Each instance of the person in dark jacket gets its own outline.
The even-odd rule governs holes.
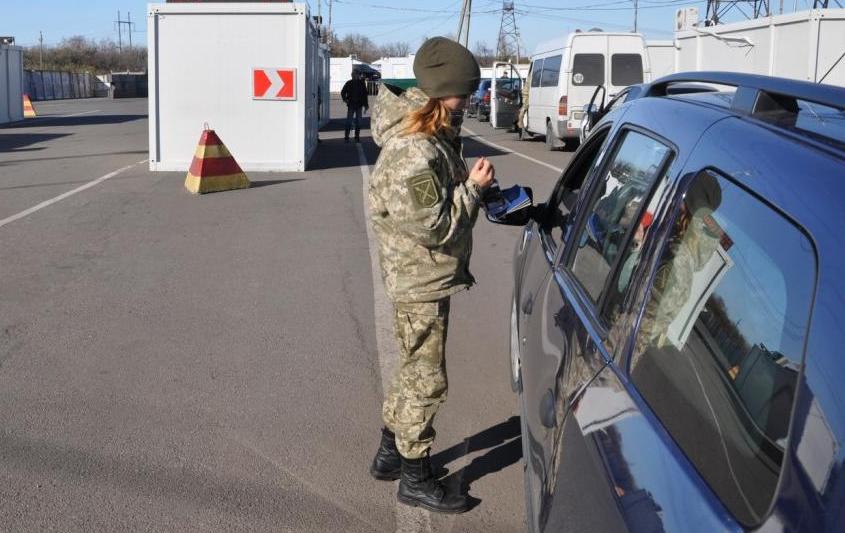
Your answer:
[[[347,116],[345,130],[345,142],[349,142],[349,136],[352,123],[354,116],[355,134],[355,142],[359,142],[362,108],[368,111],[368,99],[366,83],[360,73],[353,70],[352,79],[346,82],[341,91],[341,98],[347,106]]]

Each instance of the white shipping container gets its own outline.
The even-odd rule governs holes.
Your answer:
[[[355,65],[363,64],[363,62],[355,59],[351,56],[347,57],[331,57],[331,93],[340,93],[344,84],[351,79],[353,69]]]
[[[0,124],[23,120],[23,103],[22,99],[23,83],[23,48],[15,46],[0,45]]]
[[[415,54],[410,54],[405,57],[384,57],[372,63],[372,66],[379,69],[382,79],[414,79],[415,75],[413,71],[413,65]]]
[[[649,62],[651,70],[651,79],[655,80],[675,72],[675,45],[674,41],[647,41],[646,46],[649,58]]]
[[[247,171],[303,171],[316,148],[319,124],[328,120],[328,77],[327,53],[310,18],[307,5],[299,3],[171,3],[148,5],[149,123],[150,169],[156,171],[187,171],[205,123],[215,130],[242,168]],[[284,95],[286,99],[266,99],[255,96],[254,69],[265,69],[273,83],[263,96]],[[291,84],[283,87],[284,78],[276,78],[277,70],[293,70],[293,95],[284,94]]]
[[[704,27],[698,27],[676,33],[676,42],[678,46],[676,64],[678,72],[716,70],[760,74],[803,80],[841,86],[845,86],[845,9],[820,9],[786,14],[740,22]]]

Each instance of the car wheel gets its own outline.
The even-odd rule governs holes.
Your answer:
[[[549,151],[555,151],[557,148],[555,141],[554,133],[551,126],[551,122],[547,122],[546,127],[545,141],[546,147]]]
[[[520,393],[522,389],[521,378],[521,370],[520,343],[518,331],[518,320],[516,300],[514,297],[513,301],[510,322],[510,379],[511,387],[513,392]]]

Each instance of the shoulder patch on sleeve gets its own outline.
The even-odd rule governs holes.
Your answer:
[[[440,188],[437,178],[433,172],[428,172],[409,178],[406,182],[415,204],[421,208],[431,208],[438,204],[441,200]]]

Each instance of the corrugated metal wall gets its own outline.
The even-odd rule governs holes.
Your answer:
[[[108,85],[101,82],[92,73],[81,73],[60,71],[34,70],[26,70],[24,77],[24,91],[29,94],[32,100],[45,100],[79,98],[86,98],[108,95]]]

